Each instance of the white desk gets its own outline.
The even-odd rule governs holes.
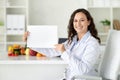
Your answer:
[[[67,66],[67,63],[65,62],[61,59],[57,57],[51,58],[42,57],[40,58],[41,57],[31,56],[24,56],[12,57],[8,57],[7,54],[5,55],[6,54],[2,55],[0,53],[0,80],[60,80],[64,75],[64,71]]]

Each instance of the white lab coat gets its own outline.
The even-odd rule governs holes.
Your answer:
[[[100,46],[97,40],[92,36],[91,35],[89,31],[80,39],[82,40],[78,41],[77,40],[77,36],[74,36],[72,43],[69,45],[67,45],[67,40],[64,44],[66,51],[63,52],[63,54],[54,50],[55,49],[33,49],[39,52],[46,53],[47,53],[47,56],[51,56],[49,57],[61,55],[61,57],[64,61],[68,62],[69,65],[66,72],[66,78],[67,80],[71,80],[71,76],[72,77],[75,75],[95,75],[95,65],[97,61],[100,54]]]

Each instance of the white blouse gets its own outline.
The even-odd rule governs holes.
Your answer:
[[[77,36],[74,36],[72,43],[69,45],[66,43],[69,41],[67,41],[64,43],[63,43],[65,47],[66,51],[65,51],[62,53],[59,52],[54,49],[49,49],[51,48],[47,49],[36,49],[32,48],[32,49],[45,54],[50,57],[54,56],[58,56],[61,55],[61,58],[66,61],[67,61],[67,62],[69,65],[66,71],[66,78],[67,80],[71,80],[71,78],[75,75],[95,75],[95,65],[97,61],[99,56],[100,56],[100,46],[98,42],[98,40],[97,40],[91,35],[89,31],[80,39],[82,40],[77,41]]]

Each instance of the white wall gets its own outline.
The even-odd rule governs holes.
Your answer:
[[[86,1],[84,0],[28,0],[30,1],[29,4],[29,24],[36,25],[58,25],[58,37],[67,37],[67,27],[70,16],[75,9],[80,8],[80,6],[85,8],[86,6]]]

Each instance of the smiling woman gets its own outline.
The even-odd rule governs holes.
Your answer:
[[[68,25],[68,36],[67,40],[63,43],[61,44],[57,44],[55,45],[55,49],[51,48],[36,48],[32,47],[30,48],[40,53],[47,54],[46,56],[49,57],[57,56],[61,56],[62,59],[69,64],[68,68],[66,70],[66,77],[65,75],[66,80],[71,80],[71,78],[75,75],[84,75],[82,74],[94,75],[96,74],[95,69],[95,67],[94,67],[97,61],[100,54],[100,45],[99,47],[100,40],[97,34],[98,34],[94,24],[93,19],[89,12],[87,10],[83,9],[78,9],[74,11],[71,16]],[[25,42],[26,41],[28,36],[26,33],[23,38]]]
[[[73,22],[74,28],[79,36],[78,39],[82,39],[81,38],[87,31],[87,29],[90,23],[91,22],[87,20],[87,18],[84,13],[79,12],[78,14],[77,12],[74,18],[74,21]]]

